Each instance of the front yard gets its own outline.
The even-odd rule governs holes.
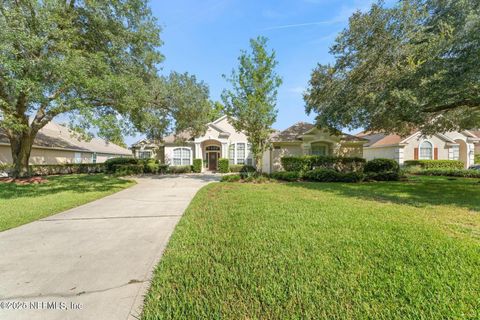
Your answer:
[[[132,185],[135,182],[101,174],[89,175],[75,174],[74,175],[52,176],[47,177],[48,182],[41,184],[18,185],[11,183],[0,183],[0,231],[8,229],[36,220],[43,218],[86,203],[119,191]]]
[[[257,184],[221,183],[208,185],[197,194],[175,231],[155,274],[144,308],[143,319],[193,318],[258,319],[304,318],[337,319],[381,318],[386,319],[480,319],[480,184],[477,179],[449,179],[441,177],[415,177],[409,182],[347,184],[337,183],[277,183]]]

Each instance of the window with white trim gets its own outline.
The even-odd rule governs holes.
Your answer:
[[[191,161],[191,150],[188,148],[176,148],[174,149],[173,150],[173,165],[177,166],[178,165],[190,165]]]
[[[92,163],[95,164],[96,164],[97,160],[97,153],[93,153],[92,156]]]
[[[236,147],[237,155],[237,164],[245,164],[245,156],[246,152],[245,148],[245,143],[237,143]]]
[[[151,151],[139,151],[138,154],[138,158],[141,159],[150,159],[152,154]]]
[[[422,160],[429,160],[433,159],[433,148],[432,144],[428,141],[424,141],[420,144],[419,151],[419,159]]]
[[[325,156],[327,155],[328,149],[327,145],[323,143],[312,143],[311,146],[311,153],[312,155]]]
[[[81,163],[82,163],[82,153],[79,152],[75,152],[74,159],[74,163],[78,164]]]
[[[246,164],[249,165],[253,165],[253,155],[251,151],[251,144],[248,143],[247,145],[246,154]]]
[[[459,146],[452,146],[452,160],[459,160]]]
[[[235,144],[230,144],[229,149],[229,164],[233,165],[234,163],[235,165]]]

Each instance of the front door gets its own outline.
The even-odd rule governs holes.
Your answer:
[[[209,170],[213,171],[217,170],[217,166],[218,154],[215,152],[209,152],[208,155],[208,166]]]

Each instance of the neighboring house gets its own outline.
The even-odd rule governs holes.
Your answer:
[[[467,168],[474,163],[474,153],[480,146],[480,138],[477,132],[468,130],[460,132],[451,132],[424,137],[420,132],[416,132],[406,137],[402,137],[398,135],[367,132],[361,132],[356,136],[368,140],[363,149],[364,158],[368,160],[379,158],[387,158],[396,160],[399,164],[403,164],[407,160],[416,160],[420,159],[431,160],[459,160],[463,162]]]
[[[108,159],[114,157],[131,157],[131,151],[127,149],[99,138],[94,138],[89,141],[80,140],[66,127],[58,124],[54,122],[50,122],[38,132],[34,141],[30,157],[30,164],[54,164],[77,163],[102,163]],[[5,163],[12,163],[12,158],[10,144],[5,132],[0,130],[0,164]]]
[[[229,159],[230,164],[239,164],[254,165],[253,155],[250,151],[250,146],[248,142],[248,138],[244,133],[236,131],[229,121],[226,115],[208,124],[204,135],[195,138],[184,133],[178,136],[167,136],[162,144],[157,145],[146,139],[141,140],[133,145],[131,149],[136,158],[154,158],[171,165],[191,165],[195,158],[203,159],[203,170],[214,171],[218,169],[218,159],[223,158]],[[362,145],[367,141],[351,135],[343,134],[338,136],[332,135],[327,131],[318,129],[312,124],[300,122],[283,131],[273,133],[271,137],[272,148],[264,153],[262,159],[262,172],[269,172],[281,170],[280,158],[284,156],[308,155],[312,154],[325,155],[362,156]]]

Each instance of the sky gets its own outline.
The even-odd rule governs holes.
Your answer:
[[[161,38],[164,43],[160,49],[165,58],[161,66],[160,74],[167,74],[171,71],[188,72],[209,85],[211,99],[220,100],[221,91],[229,85],[221,75],[229,75],[238,64],[237,59],[241,50],[249,50],[249,39],[262,35],[269,39],[269,48],[274,49],[279,63],[276,71],[283,78],[283,83],[278,92],[277,106],[278,110],[277,122],[272,127],[282,130],[299,121],[314,122],[315,115],[306,115],[302,93],[307,86],[312,71],[318,63],[323,64],[334,61],[328,50],[333,43],[337,34],[347,26],[349,16],[357,10],[367,11],[373,1],[369,0],[300,0],[293,1],[281,0],[182,0],[168,1],[150,0],[150,6],[162,29]],[[126,137],[126,143],[130,145],[141,137]]]

